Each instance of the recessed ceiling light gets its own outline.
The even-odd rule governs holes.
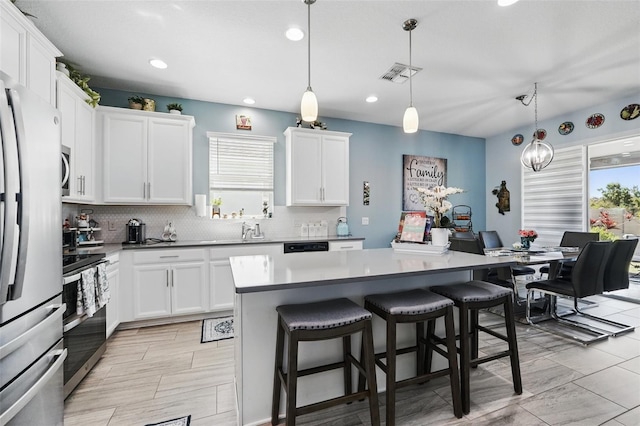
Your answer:
[[[498,5],[501,6],[509,6],[517,2],[519,0],[498,0]]]
[[[255,104],[255,100],[253,98],[247,97],[243,99],[243,102],[246,104],[252,105]]]
[[[150,60],[149,61],[150,65],[156,68],[161,69],[166,69],[168,66],[165,62],[159,59],[152,59]]]
[[[372,95],[370,96],[369,96],[365,99],[367,103],[373,103],[378,101],[378,100],[377,96]]]
[[[294,41],[299,41],[303,39],[304,37],[304,32],[299,28],[293,27],[288,29],[285,33],[286,36],[289,40]]]

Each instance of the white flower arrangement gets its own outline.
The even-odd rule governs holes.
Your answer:
[[[430,211],[434,213],[435,222],[434,226],[438,229],[441,225],[441,220],[444,214],[454,206],[446,199],[450,195],[464,192],[464,190],[460,188],[452,187],[436,186],[431,188],[414,188],[418,193],[427,213]]]

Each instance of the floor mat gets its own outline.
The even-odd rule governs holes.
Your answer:
[[[190,415],[183,417],[156,423],[144,425],[147,426],[188,426],[190,425],[191,415]]]
[[[220,340],[234,338],[233,319],[232,315],[227,317],[224,317],[208,319],[203,320],[201,343],[205,343]]]

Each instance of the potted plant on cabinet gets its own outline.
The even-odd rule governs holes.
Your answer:
[[[138,110],[142,110],[144,101],[144,98],[138,95],[134,95],[128,98],[129,105],[129,108]]]
[[[176,114],[180,115],[183,109],[181,104],[179,103],[171,103],[167,105],[167,108],[170,114]]]

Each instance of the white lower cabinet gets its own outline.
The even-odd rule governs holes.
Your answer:
[[[106,333],[108,338],[115,330],[120,323],[119,306],[119,255],[116,253],[106,257],[107,262],[107,277],[109,285],[110,295],[110,299],[105,308],[106,312],[107,329]]]
[[[144,250],[133,254],[132,283],[133,320],[139,320],[179,315],[200,313],[208,310],[208,297],[207,274],[204,250],[176,249],[178,250]]]

